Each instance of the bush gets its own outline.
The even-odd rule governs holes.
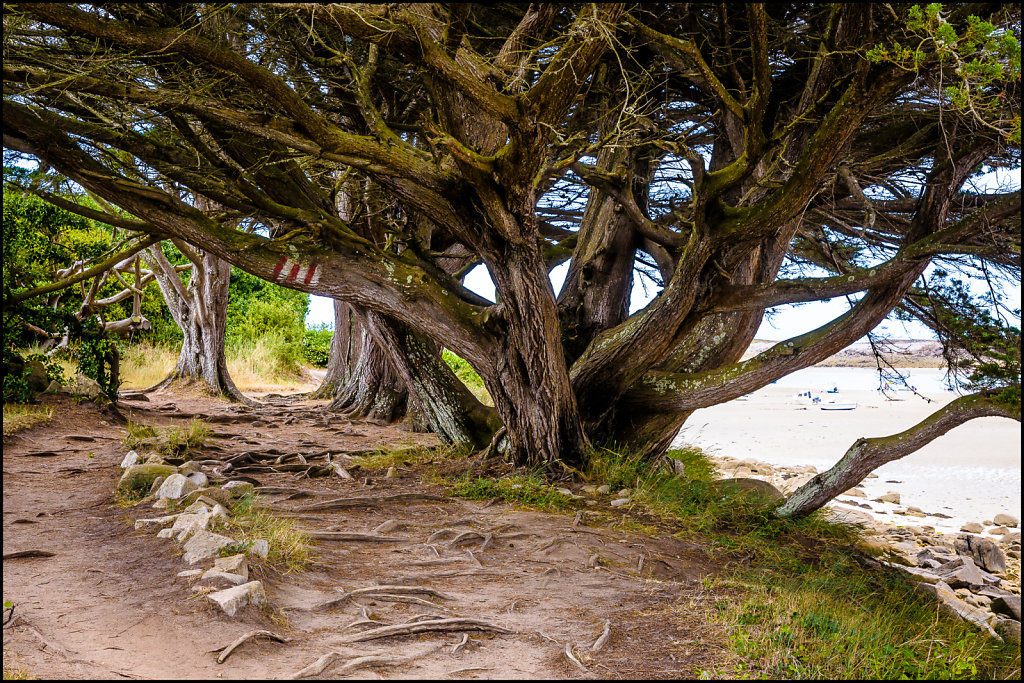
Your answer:
[[[303,354],[307,362],[317,367],[327,367],[329,360],[331,342],[334,332],[325,325],[314,328],[306,329],[302,342]]]

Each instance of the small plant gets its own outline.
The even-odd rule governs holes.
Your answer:
[[[570,509],[575,506],[573,498],[559,491],[537,474],[515,475],[498,479],[488,479],[480,477],[472,478],[465,476],[456,481],[451,490],[453,496],[471,499],[499,498],[507,501],[541,509],[554,511]]]
[[[469,447],[450,446],[439,446],[441,447],[414,446],[403,448],[383,449],[379,452],[355,457],[353,459],[361,468],[372,470],[386,469],[393,466],[411,466],[439,460],[448,460],[466,457],[471,451]]]
[[[224,522],[226,532],[240,538],[237,543],[224,549],[228,555],[246,552],[257,539],[265,539],[268,543],[269,549],[267,563],[286,572],[304,570],[315,558],[309,535],[298,528],[292,520],[274,516],[267,507],[260,504],[257,494],[249,493],[237,502],[232,511],[232,517]]]
[[[213,432],[202,420],[194,419],[184,428],[173,426],[156,428],[134,422],[129,418],[126,425],[125,448],[141,450],[151,450],[167,457],[185,458],[193,451],[201,447]]]
[[[17,432],[47,421],[53,416],[53,408],[49,406],[6,403],[3,406],[3,436],[8,436]]]

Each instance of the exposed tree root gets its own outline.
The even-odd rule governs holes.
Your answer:
[[[416,502],[445,500],[443,497],[430,494],[412,493],[404,493],[387,496],[377,497],[356,497],[335,499],[301,507],[296,511],[326,511],[378,505],[386,503],[399,502]]]
[[[611,633],[610,626],[610,620],[605,620],[605,621],[602,633],[593,644],[591,648],[591,652],[598,652],[605,646],[610,638]]]
[[[452,654],[456,654],[468,644],[469,638],[468,633],[463,633],[462,638],[452,649]]]
[[[565,658],[575,666],[584,672],[589,673],[589,671],[576,657],[573,652],[573,644],[568,642],[567,642],[563,651]]]
[[[448,528],[444,528],[435,532],[429,536],[426,542],[428,545],[447,536],[453,536],[459,534],[456,530]]]
[[[397,543],[413,542],[406,539],[395,537],[383,536],[371,533],[341,532],[323,531],[325,532],[306,531],[310,538],[323,541],[356,542]]]
[[[492,542],[494,537],[494,533],[488,533],[484,536],[483,541],[478,549],[478,552],[482,552],[488,548]]]
[[[35,549],[19,551],[3,554],[2,559],[4,561],[11,559],[40,558],[52,557],[57,554],[53,552]]]
[[[449,608],[423,599],[412,596],[408,596],[387,594],[374,594],[371,599],[389,602],[400,602],[425,606],[447,611],[451,611]]]
[[[404,594],[415,594],[426,595],[444,600],[453,600],[453,597],[427,587],[400,585],[380,585],[349,591],[334,599],[318,605],[313,608],[314,612],[332,608],[358,597],[376,597],[382,595],[398,596]],[[435,607],[438,605],[424,601],[428,605]]]
[[[375,666],[392,666],[402,664],[423,656],[430,652],[404,657],[389,657],[374,655],[359,657],[350,660],[331,673],[337,674],[345,674],[360,668]],[[348,656],[337,651],[333,651],[321,657],[312,664],[293,674],[290,678],[294,680],[321,674],[338,660]]]
[[[290,639],[273,632],[265,630],[255,630],[241,636],[230,644],[221,650],[217,660],[217,664],[222,664],[232,653],[237,648],[250,639],[264,637],[272,639],[282,643],[290,642]]]
[[[458,545],[466,541],[483,540],[484,536],[478,532],[474,531],[466,531],[457,535],[449,544],[450,547],[458,547]]]
[[[483,568],[483,566],[476,557],[471,550],[467,549],[464,552],[473,563],[479,568]]]
[[[375,527],[371,532],[375,534],[384,534],[399,529],[402,525],[394,519],[390,519]]]
[[[428,621],[413,622],[383,627],[348,637],[343,641],[349,643],[360,642],[387,637],[438,631],[457,631],[468,630],[487,631],[499,633],[512,633],[512,631],[481,620],[468,618],[451,618]]]

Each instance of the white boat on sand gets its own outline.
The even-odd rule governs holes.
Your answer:
[[[850,401],[843,399],[838,393],[833,393],[828,395],[825,400],[817,404],[822,410],[852,410],[858,408],[858,403],[854,401]]]

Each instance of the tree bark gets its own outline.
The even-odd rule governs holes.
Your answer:
[[[975,418],[989,416],[1004,416],[1020,421],[1020,404],[1014,409],[998,401],[992,392],[980,392],[958,398],[907,430],[887,437],[859,438],[847,451],[838,463],[827,471],[817,475],[791,495],[775,512],[782,517],[800,517],[818,509],[838,495],[859,483],[871,471],[884,464],[901,458],[914,452],[955,427]]]
[[[334,332],[332,336],[326,373],[320,385],[310,396],[315,399],[335,398],[350,379],[352,370],[357,364],[361,350],[362,334],[353,317],[350,305],[336,299],[334,299]]]

